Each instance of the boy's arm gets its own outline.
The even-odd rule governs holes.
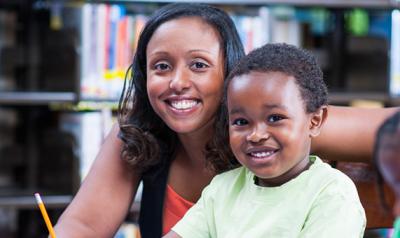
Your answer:
[[[312,141],[312,153],[317,155],[327,160],[332,160],[358,162],[371,162],[373,146],[375,139],[375,134],[378,128],[385,119],[400,108],[384,108],[372,109],[349,107],[329,106],[327,121],[321,131],[321,134]]]
[[[199,238],[204,238],[215,237],[215,225],[213,207],[214,201],[214,191],[217,191],[215,184],[215,177],[208,186],[204,189],[200,198],[194,206],[188,210],[184,217],[173,227],[166,237]]]
[[[101,237],[112,237],[119,227],[125,218],[135,194],[138,186],[139,178],[120,157],[122,142],[117,136],[119,130],[118,125],[114,125],[112,130],[105,140],[98,155],[81,187],[72,202],[62,214],[55,227],[55,231],[58,238]]]
[[[359,200],[356,188],[349,178],[347,181],[335,181],[325,188],[314,202],[298,238],[335,238],[339,237],[344,238],[362,238],[363,236],[366,225],[366,219],[364,210]]]

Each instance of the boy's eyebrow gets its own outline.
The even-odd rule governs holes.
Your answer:
[[[287,107],[283,105],[279,104],[269,104],[267,103],[263,105],[265,108],[269,109],[273,109],[275,108],[287,110]]]
[[[263,107],[267,108],[269,110],[276,108],[280,109],[287,110],[287,107],[283,105],[279,104],[267,104],[269,103],[263,105]],[[237,108],[234,108],[229,111],[229,113],[230,115],[238,113],[238,114],[240,113],[244,113],[245,110],[241,107]]]
[[[243,113],[244,112],[243,108],[235,108],[231,109],[229,113],[230,115],[238,113],[239,115],[239,113]]]

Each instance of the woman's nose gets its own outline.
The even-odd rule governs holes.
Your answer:
[[[175,91],[177,92],[181,92],[185,90],[186,89],[190,88],[191,84],[190,78],[190,74],[189,69],[188,69],[184,67],[177,69],[170,82],[170,83],[169,87]]]
[[[255,143],[262,142],[260,141],[267,140],[270,136],[270,135],[265,125],[258,125],[254,127],[250,133],[250,134],[247,135],[247,141]]]

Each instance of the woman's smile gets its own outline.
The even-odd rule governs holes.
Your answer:
[[[189,97],[171,96],[173,97],[169,97],[165,100],[164,100],[167,105],[167,107],[171,112],[172,113],[177,115],[175,116],[190,116],[194,113],[199,110],[202,105],[201,104],[201,100],[193,98],[194,97]]]

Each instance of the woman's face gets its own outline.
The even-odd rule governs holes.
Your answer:
[[[154,33],[148,44],[146,52],[147,62],[146,70],[147,72],[147,91],[150,102],[154,110],[169,127],[176,132],[182,134],[194,132],[207,126],[211,125],[218,107],[219,107],[222,94],[224,61],[218,32],[212,27],[200,18],[196,17],[184,17],[163,23]]]

